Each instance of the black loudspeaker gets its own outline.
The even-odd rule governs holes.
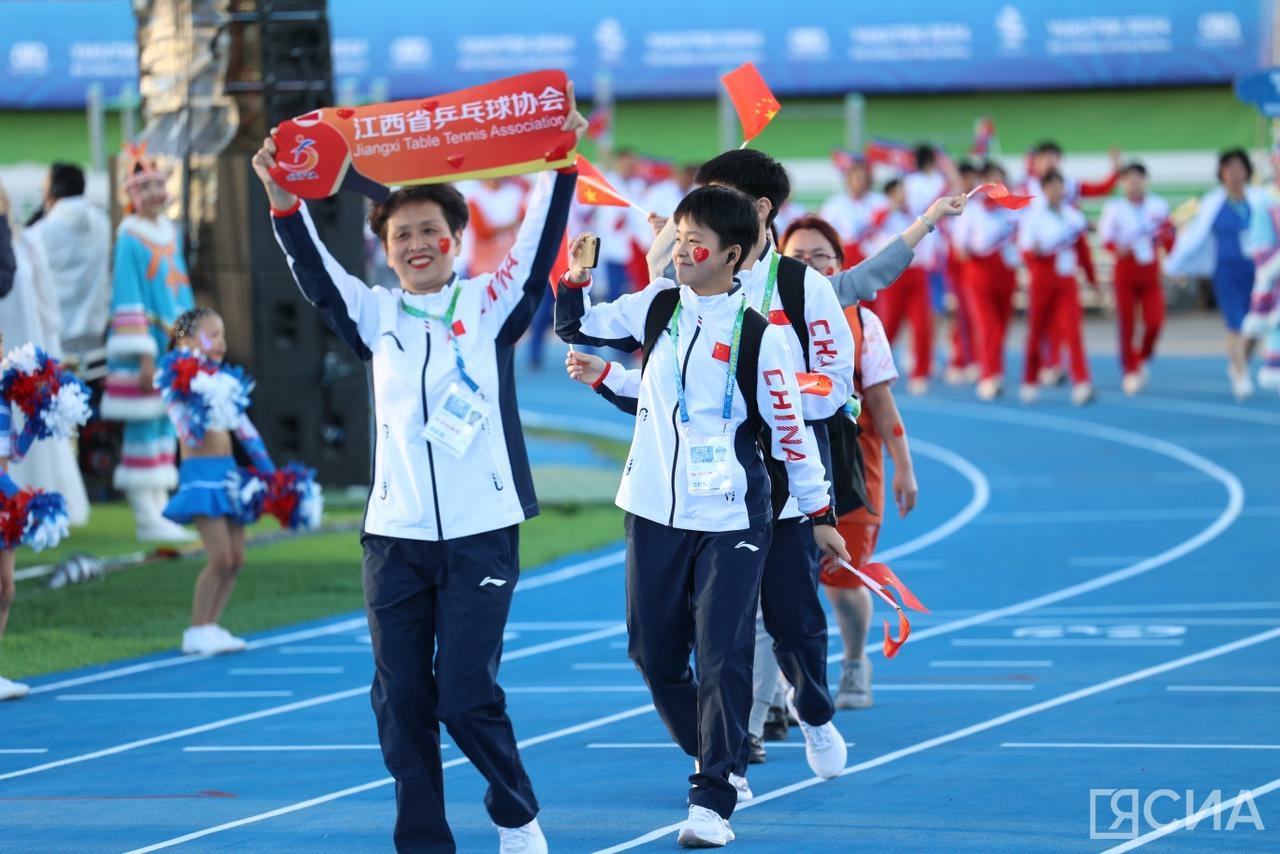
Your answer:
[[[266,194],[249,161],[272,125],[332,102],[330,42],[324,2],[255,2],[240,0],[232,4],[226,90],[235,100],[240,116],[238,132],[232,144],[218,155],[216,169],[217,219],[200,227],[192,273],[201,294],[209,296],[227,324],[228,360],[242,366],[257,380],[251,415],[277,463],[294,458],[315,468],[321,481],[331,485],[366,485],[370,470],[369,394],[364,365],[332,332],[300,293],[274,236]],[[322,243],[346,270],[364,277],[363,200],[347,193],[308,205]]]

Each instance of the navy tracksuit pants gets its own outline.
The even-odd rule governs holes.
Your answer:
[[[704,532],[676,529],[627,513],[625,523],[627,542],[626,574],[628,651],[649,687],[657,711],[677,745],[701,763],[690,779],[689,803],[705,807],[728,819],[737,804],[737,793],[727,779],[746,740],[748,716],[751,705],[756,606],[764,558],[769,549],[772,525],[731,532]],[[697,673],[689,667],[692,653]]]
[[[417,854],[453,854],[456,849],[445,815],[439,724],[490,784],[484,800],[492,821],[503,827],[519,827],[533,820],[539,807],[518,752],[502,689],[496,684],[504,631],[519,572],[517,526],[435,543],[364,535],[363,584],[376,668],[371,694],[385,764],[396,782],[397,817],[394,832],[396,851]]]
[[[814,539],[811,521],[804,516],[775,522],[772,542],[764,566],[761,585],[761,606],[766,630],[774,640],[774,653],[783,674],[795,690],[794,703],[801,719],[807,724],[818,726],[832,720],[835,711],[827,680],[828,625],[819,595],[820,552]],[[745,774],[749,756],[749,744],[744,742],[735,769],[738,774]]]

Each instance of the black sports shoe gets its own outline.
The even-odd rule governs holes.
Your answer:
[[[763,730],[763,741],[783,741],[787,739],[789,726],[787,712],[779,707],[771,706],[768,711]]]
[[[764,764],[767,760],[767,753],[761,737],[748,733],[748,739],[749,749],[748,764]]]

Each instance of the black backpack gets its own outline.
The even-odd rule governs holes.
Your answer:
[[[861,431],[853,417],[842,407],[836,414],[814,424],[824,426],[830,447],[831,463],[830,475],[834,496],[834,507],[838,516],[868,506],[864,462],[858,438]],[[805,297],[804,280],[809,267],[799,260],[784,256],[779,261],[777,288],[783,308],[799,340],[807,371],[812,369],[809,359],[809,333],[805,320]]]
[[[789,496],[789,488],[785,465],[772,456],[772,434],[767,422],[761,417],[757,403],[757,373],[755,368],[758,364],[761,343],[769,322],[758,312],[751,308],[744,313],[736,380],[748,409],[748,421],[760,447],[771,485],[771,500],[774,518],[780,515]],[[642,350],[642,370],[646,367],[652,350],[662,333],[666,330],[679,299],[680,288],[668,288],[657,293],[646,314]]]

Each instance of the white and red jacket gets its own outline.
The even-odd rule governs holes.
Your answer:
[[[1016,246],[1019,212],[1007,209],[983,199],[980,203],[968,205],[963,216],[955,218],[951,231],[951,244],[974,261],[982,263],[989,259],[998,258],[1008,269],[1016,269],[1020,260]]]
[[[1130,258],[1134,264],[1145,267],[1156,263],[1158,259],[1158,248],[1162,246],[1167,251],[1172,247],[1174,232],[1169,219],[1170,210],[1167,201],[1158,196],[1147,194],[1140,202],[1136,203],[1127,198],[1112,198],[1104,204],[1099,225],[1099,236],[1104,246],[1118,257]]]
[[[1062,278],[1074,277],[1080,266],[1077,249],[1077,240],[1087,231],[1087,221],[1079,209],[1063,204],[1055,208],[1044,202],[1024,209],[1017,238],[1019,249],[1030,256],[1030,267],[1033,274],[1052,272]]]
[[[846,191],[827,198],[821,206],[819,215],[833,227],[841,238],[845,256],[845,268],[855,265],[868,256],[865,244],[873,229],[873,220],[878,211],[888,208],[888,201],[883,194],[872,191],[856,198]]]
[[[612,362],[596,389],[617,406],[636,415],[635,431],[615,503],[623,510],[670,528],[711,532],[743,530],[772,522],[771,485],[740,387],[733,381],[730,419],[722,418],[733,329],[745,293],[740,285],[727,294],[701,296],[671,280],[659,278],[640,292],[625,294],[610,303],[591,305],[590,288],[561,287],[556,306],[556,329],[563,339],[588,344],[616,343],[632,351],[643,341],[648,310],[657,292],[680,286],[678,354],[667,331],[658,335],[643,373]],[[817,517],[829,508],[829,486],[815,442],[805,426],[793,359],[782,331],[770,325],[762,337],[758,364],[756,405],[771,433],[771,455],[786,466],[791,493],[804,513]],[[692,495],[687,488],[687,452],[691,437],[727,435],[733,448],[732,491],[723,495]],[[678,364],[682,373],[689,423],[680,419],[675,372]]]

